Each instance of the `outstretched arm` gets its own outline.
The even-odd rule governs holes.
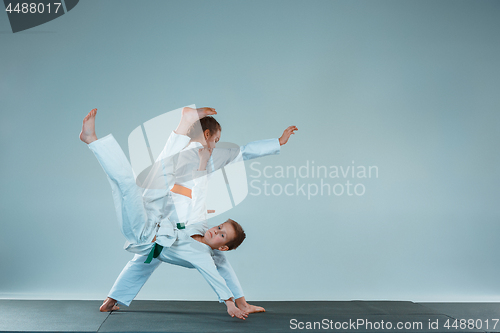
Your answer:
[[[202,275],[212,288],[217,294],[221,302],[224,301],[227,307],[227,311],[230,316],[239,318],[244,320],[248,315],[246,312],[236,307],[234,300],[234,296],[217,270],[211,255],[206,252],[202,253],[190,253],[190,262]]]
[[[214,262],[220,275],[222,276],[235,298],[235,303],[238,308],[249,314],[257,312],[263,312],[266,310],[262,307],[252,305],[246,302],[240,283],[235,272],[227,259],[223,251],[213,250],[213,256]]]
[[[242,158],[244,160],[248,160],[269,155],[274,154],[279,154],[282,145],[286,144],[291,135],[299,129],[295,126],[290,126],[285,129],[282,135],[279,139],[274,139],[260,140],[252,142],[240,147]]]
[[[295,126],[289,126],[283,133],[280,138],[254,141],[238,148],[224,149],[220,149],[216,148],[213,155],[214,171],[230,163],[234,163],[274,154],[280,154],[280,146],[286,144],[291,135],[299,129]]]

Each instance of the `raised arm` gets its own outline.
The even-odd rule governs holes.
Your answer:
[[[274,154],[280,154],[280,147],[288,142],[289,137],[298,129],[296,126],[290,126],[286,129],[285,129],[282,135],[279,139],[274,139],[262,140],[251,142],[244,146],[240,147],[242,154],[243,160],[247,160],[264,156]]]
[[[254,141],[238,148],[224,149],[215,148],[213,156],[214,166],[214,171],[228,164],[256,158],[280,153],[281,146],[287,143],[291,135],[299,129],[295,126],[289,126],[283,133],[280,138]]]

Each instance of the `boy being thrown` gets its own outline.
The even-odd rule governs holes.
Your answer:
[[[207,190],[206,166],[213,149],[205,148],[199,150],[200,162],[198,170],[193,172],[194,184],[192,191],[192,201],[187,225],[184,229],[180,228],[176,229],[176,239],[171,246],[163,248],[154,242],[156,238],[154,221],[148,218],[141,191],[136,183],[131,166],[120,147],[111,134],[98,140],[95,133],[95,124],[96,108],[85,117],[80,139],[86,143],[93,152],[106,173],[112,188],[115,206],[121,231],[129,243],[137,244],[145,256],[154,252],[154,257],[165,262],[190,268],[196,268],[203,276],[222,300],[226,303],[228,314],[244,320],[248,314],[235,306],[233,295],[218,271],[211,256],[211,250],[217,249],[222,251],[234,249],[241,244],[245,237],[243,230],[237,223],[231,220],[209,229],[206,222],[206,211],[205,202]],[[216,114],[213,109],[205,108],[196,110],[187,108],[183,111],[180,124],[169,138],[166,147],[169,155],[174,155],[184,148],[189,142],[190,138],[186,136],[188,130],[195,121],[207,115]]]

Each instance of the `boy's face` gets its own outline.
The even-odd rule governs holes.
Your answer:
[[[234,239],[236,235],[235,231],[233,227],[230,223],[225,222],[221,224],[210,229],[206,232],[204,236],[205,244],[209,245],[213,249],[217,249],[222,251],[226,251],[229,249],[226,245],[228,242]]]
[[[206,139],[205,137],[206,143],[208,148],[215,148],[216,144],[220,139],[221,135],[221,131],[219,129],[215,134],[211,135],[209,130],[206,130]]]

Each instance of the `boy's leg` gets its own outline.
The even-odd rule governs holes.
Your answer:
[[[155,257],[149,264],[145,264],[146,256],[135,255],[133,259],[127,263],[118,277],[110,291],[107,298],[104,302],[100,309],[103,312],[114,310],[113,308],[117,302],[129,306],[131,302],[136,296],[146,282],[154,271],[159,265],[162,262]]]
[[[147,241],[145,231],[147,216],[144,206],[142,196],[142,192],[135,182],[135,178],[131,167],[121,148],[112,135],[107,136],[92,142],[88,146],[98,160],[108,177],[108,180],[112,188],[113,198],[120,228],[127,241],[134,243],[142,243]]]
[[[111,134],[98,140],[95,131],[95,119],[97,110],[93,109],[84,119],[80,139],[86,143],[93,152],[106,173],[113,192],[113,198],[120,228],[126,239],[131,243],[140,243],[149,242],[153,238],[154,226],[148,220],[144,205],[143,196],[143,189],[137,186],[131,165],[120,147]],[[168,141],[166,147],[165,154],[170,155],[174,155],[184,148],[189,142],[189,137],[185,136],[182,129],[179,134],[171,136]],[[184,128],[188,127],[194,120],[216,112],[211,110],[202,111],[198,111],[194,109],[184,108],[179,127]]]
[[[83,122],[82,130],[79,137],[81,141],[85,142],[85,143],[89,144],[94,141],[98,139],[97,138],[95,131],[95,118],[97,111],[97,109],[92,109],[84,119]]]
[[[136,243],[144,242],[144,231],[147,218],[143,203],[142,194],[136,184],[132,169],[121,148],[111,134],[98,140],[95,131],[95,123],[96,109],[93,109],[84,119],[80,139],[85,142],[95,155],[107,175],[112,189],[114,202],[121,231],[129,242]]]

